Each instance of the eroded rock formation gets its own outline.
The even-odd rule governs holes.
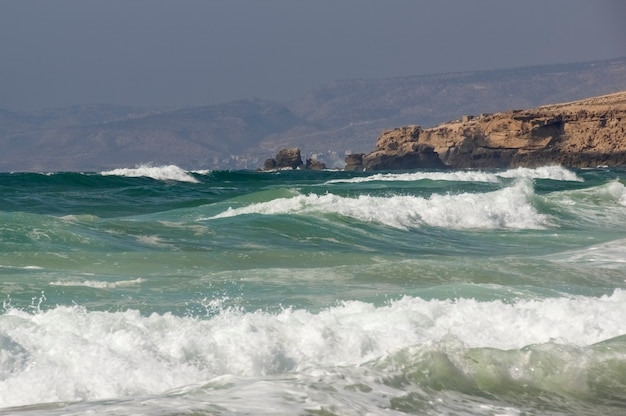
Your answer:
[[[448,167],[453,168],[499,168],[556,164],[572,167],[594,167],[600,165],[626,165],[626,91],[579,101],[478,116],[468,116],[426,130],[418,126],[404,127],[383,132],[377,141],[375,150],[362,156],[361,166],[355,164],[355,159],[347,156],[346,163],[351,169],[380,170]]]
[[[360,153],[355,154],[350,154],[345,157],[345,165],[344,170],[349,171],[364,170],[363,162],[363,158],[364,154]]]
[[[275,158],[271,159],[267,159],[264,163],[263,170],[281,169],[290,168],[294,169],[298,168],[304,164],[301,158],[301,152],[299,148],[286,148],[280,150],[277,154]]]
[[[312,159],[307,159],[305,165],[303,162],[301,156],[301,152],[299,148],[286,148],[281,150],[277,153],[276,157],[265,160],[263,170],[286,169],[295,169],[303,167],[303,168],[313,170],[322,170],[326,169],[325,164],[320,161]]]
[[[306,159],[305,169],[314,170],[324,170],[326,169],[326,165],[322,162],[316,159]]]

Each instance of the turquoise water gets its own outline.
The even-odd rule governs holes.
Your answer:
[[[0,414],[231,415],[388,415],[411,414],[498,415],[625,414],[626,402],[626,169],[569,170],[558,167],[485,171],[371,173],[288,171],[266,172],[237,171],[189,172],[174,166],[142,167],[95,173],[3,173],[0,182]]]

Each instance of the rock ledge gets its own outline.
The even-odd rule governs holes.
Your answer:
[[[523,166],[532,167],[550,164],[558,164],[568,167],[594,167],[602,165],[615,166],[626,165],[626,91],[573,102],[550,105],[524,110],[517,110],[477,116],[463,116],[461,120],[456,120],[423,130],[420,126],[411,126],[385,131],[378,137],[375,151],[362,155],[350,155],[346,157],[346,170],[383,170],[429,168],[503,168]]]

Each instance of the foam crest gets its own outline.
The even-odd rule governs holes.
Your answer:
[[[354,218],[361,221],[379,223],[392,227],[403,229],[419,227],[424,225],[454,229],[494,229],[501,228],[524,229],[540,229],[550,225],[549,218],[545,215],[538,213],[530,201],[534,193],[530,181],[520,181],[512,186],[497,191],[479,194],[465,193],[457,195],[443,195],[435,194],[428,198],[409,196],[375,197],[361,194],[358,198],[348,198],[328,193],[323,195],[300,195],[290,198],[281,198],[266,202],[253,204],[239,208],[231,208],[208,219],[224,218],[250,214],[272,215],[289,214],[307,215],[316,213],[337,214]]]
[[[287,309],[275,314],[226,309],[209,319],[178,317],[168,313],[143,316],[137,311],[111,312],[92,312],[80,307],[61,307],[33,313],[10,309],[0,316],[0,407],[17,406],[34,403],[99,399],[161,393],[178,387],[199,383],[224,375],[255,377],[306,371],[312,368],[334,368],[338,366],[359,366],[402,350],[454,337],[467,348],[519,349],[528,345],[556,342],[573,346],[587,346],[624,334],[623,318],[626,314],[626,292],[619,290],[612,294],[598,298],[582,297],[522,300],[509,304],[500,301],[482,302],[469,299],[427,301],[419,298],[407,297],[382,306],[352,300],[314,314],[302,309]]]
[[[620,182],[616,181],[612,181],[607,187],[608,192],[621,206],[626,206],[626,187]]]
[[[175,165],[158,166],[144,165],[140,165],[134,168],[121,168],[103,172],[100,175],[107,176],[143,177],[148,177],[157,180],[167,180],[194,183],[198,183],[199,181],[187,172]]]
[[[117,281],[112,282],[91,280],[79,281],[55,281],[50,283],[51,286],[80,287],[88,287],[102,289],[112,289],[124,287],[136,286],[146,281],[147,280],[140,278],[136,279]]]
[[[467,182],[497,182],[502,178],[546,179],[560,181],[572,181],[583,182],[582,178],[578,177],[575,173],[560,166],[546,166],[535,168],[525,168],[521,167],[500,172],[488,172],[472,170],[464,171],[462,170],[452,171],[423,172],[374,174],[370,176],[345,179],[336,179],[325,182],[328,184],[337,183],[359,183],[375,181],[418,181],[423,180],[444,181]]]
[[[364,177],[356,177],[344,179],[336,179],[327,181],[326,184],[339,183],[360,183],[378,181],[418,181],[422,180],[445,181],[470,182],[498,182],[498,177],[496,174],[479,171],[456,171],[446,172],[440,171],[438,172],[422,172],[400,173],[379,173]]]
[[[43,270],[43,267],[39,266],[32,265],[20,266],[15,266],[1,265],[0,263],[0,268],[14,269],[31,270]]]
[[[581,182],[585,181],[573,172],[560,166],[542,166],[544,167],[530,168],[520,167],[502,172],[497,174],[499,177],[506,178],[516,178],[539,179],[543,179],[559,181],[570,181]]]
[[[579,199],[582,202],[587,202],[596,203],[599,201],[609,201],[626,207],[626,187],[621,182],[614,180],[602,185],[585,189],[572,191],[565,191],[561,194]]]

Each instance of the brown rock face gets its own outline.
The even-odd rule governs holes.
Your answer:
[[[264,163],[263,170],[272,170],[276,168],[276,160],[272,158],[268,158],[270,159],[266,159]]]
[[[290,168],[292,169],[303,168],[309,170],[326,170],[326,165],[322,162],[315,159],[307,159],[305,165],[303,162],[301,156],[301,152],[299,148],[285,148],[278,152],[275,158],[266,159],[263,166],[262,170],[286,169]]]
[[[321,170],[326,170],[326,165],[322,162],[318,160],[310,159],[306,159],[305,169],[322,171]]]
[[[437,169],[446,168],[446,166],[435,152],[433,146],[428,144],[420,143],[420,134],[422,131],[419,126],[410,126],[387,131],[383,132],[379,138],[376,145],[376,150],[362,157],[362,164],[366,170],[384,170],[401,169],[424,168],[432,168]]]
[[[266,159],[264,163],[263,170],[285,169],[287,168],[296,169],[302,167],[308,170],[325,170],[326,166],[323,162],[313,159],[307,159],[305,165],[301,158],[301,152],[299,148],[292,148],[288,149],[286,148],[279,151],[275,158]]]
[[[303,165],[303,162],[301,158],[301,152],[299,148],[290,148],[288,149],[283,149],[279,151],[275,158],[276,163],[275,167],[280,169],[281,168],[291,168],[295,169]]]
[[[350,154],[345,157],[345,162],[346,164],[344,168],[345,171],[361,171],[364,169],[363,162],[363,158],[364,154],[360,153],[355,154]]]
[[[367,170],[429,168],[447,167],[456,168],[499,168],[556,164],[572,167],[594,167],[600,165],[626,165],[626,91],[614,94],[573,102],[479,116],[465,116],[460,120],[445,123],[433,128],[421,129],[418,125],[383,132],[377,142],[375,150],[363,156],[363,167]]]

